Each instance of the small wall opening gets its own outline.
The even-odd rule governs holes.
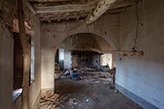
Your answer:
[[[24,64],[23,59],[24,61],[23,54],[23,48],[22,46],[20,37],[19,32],[19,23],[18,19],[13,19],[13,31],[14,47],[14,61],[13,68],[14,66],[13,70],[14,68],[13,77],[13,101],[16,100],[17,97],[22,93],[23,77],[23,70]],[[25,24],[26,36],[30,46],[32,47],[30,48],[31,54],[31,61],[29,80],[29,84],[30,86],[35,79],[35,66],[34,68],[35,64],[35,46],[33,40],[31,39],[31,35],[34,34],[34,29],[32,27],[31,23],[27,21],[25,21],[24,24]]]
[[[98,52],[90,51],[71,51],[72,61],[72,68],[81,68],[86,67],[95,68],[99,69],[100,67],[100,54]]]

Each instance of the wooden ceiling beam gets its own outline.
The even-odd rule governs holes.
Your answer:
[[[26,1],[26,5],[31,12],[35,15],[36,13],[34,9],[29,1]]]
[[[118,0],[99,0],[98,4],[97,5],[92,14],[89,15],[86,19],[86,24],[90,24],[95,21],[103,14]]]
[[[70,0],[30,0],[28,1],[35,2],[59,2],[68,1],[72,1]]]
[[[96,3],[95,2],[91,2],[87,4],[74,4],[70,5],[69,3],[69,5],[65,5],[53,6],[40,7],[36,7],[36,9],[35,7],[36,13],[40,14],[41,13],[55,13],[66,12],[64,13],[78,11],[89,10],[94,9],[96,7]]]

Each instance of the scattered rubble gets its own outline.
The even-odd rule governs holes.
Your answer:
[[[61,99],[66,100],[70,97],[70,94],[67,95]]]
[[[82,108],[85,104],[86,105],[85,108],[89,105],[93,105],[97,102],[99,102],[99,99],[97,94],[91,94],[91,95],[88,99],[88,94],[82,93],[81,92],[79,96],[80,98],[81,99],[77,99],[74,95],[73,97],[70,93],[62,95],[59,98],[59,94],[53,94],[53,92],[51,91],[47,91],[44,97],[40,99],[40,108],[43,109],[59,109],[63,108],[65,109],[68,108],[62,105],[67,103],[72,107],[67,107],[70,109],[76,109],[78,106]],[[114,85],[112,83],[113,75],[111,73],[107,72],[97,71],[93,68],[89,68],[85,67],[87,68],[75,68],[72,70],[65,69],[65,73],[58,78],[58,80],[66,80],[74,82],[73,80],[82,80],[76,82],[82,82],[87,81],[91,84],[95,86],[96,85],[109,85],[110,89],[114,89]],[[90,79],[88,80],[86,80],[86,77],[90,77]],[[115,89],[115,93],[117,93],[116,91]]]
[[[52,93],[52,91],[47,91],[46,94],[46,96],[41,98],[40,101],[40,108],[41,108],[45,109],[43,108],[49,109],[53,107],[56,107],[56,104],[54,104],[55,102],[53,101],[56,101],[59,96],[58,94],[51,95]]]
[[[76,102],[78,101],[74,98],[70,98],[69,101],[70,104],[76,105],[80,102]]]
[[[100,81],[96,81],[92,83],[97,83],[95,84],[100,83]]]
[[[46,91],[46,96],[45,94],[46,98],[52,96],[53,94],[53,92],[51,91]]]
[[[113,92],[117,93],[120,91],[116,90]]]
[[[89,102],[89,99],[87,99],[86,102]]]
[[[110,84],[110,82],[103,82],[103,84]]]
[[[123,96],[116,90],[115,89],[114,84],[112,84],[112,78],[111,78],[109,73],[107,72],[92,72],[92,74],[96,74],[96,76],[83,76],[83,80],[77,81],[72,81],[72,79],[71,78],[67,79],[67,78],[72,76],[68,75],[65,75],[66,78],[60,78],[57,80],[56,81],[55,92],[60,94],[57,94],[51,95],[51,91],[48,91],[46,96],[40,99],[40,105],[39,109],[88,109],[106,109],[110,106],[111,108],[115,108],[116,104],[118,108],[126,109],[127,107],[124,108],[123,106],[125,101],[134,105],[134,103],[133,102],[129,102],[129,100]],[[120,101],[124,101],[123,103]],[[138,108],[133,108],[136,109]],[[46,97],[47,95],[47,99]],[[114,102],[114,106],[113,104]]]
[[[114,86],[110,86],[110,89],[114,89]]]

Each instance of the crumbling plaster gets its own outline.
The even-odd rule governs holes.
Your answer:
[[[17,5],[16,1],[10,0],[2,0],[4,1],[0,1],[0,35],[1,33],[0,42],[0,52],[1,50],[0,58],[1,62],[0,60],[1,67],[0,70],[1,74],[0,79],[0,85],[1,89],[0,92],[0,108],[3,109],[8,109],[17,108],[17,109],[21,107],[22,100],[20,100],[21,98],[20,96],[18,100],[17,98],[16,101],[12,102],[13,81],[13,45],[12,31],[13,27],[13,19],[16,18],[17,18]],[[30,85],[29,90],[29,98],[30,108],[33,109],[36,104],[37,100],[40,96],[41,80],[41,75],[40,71],[41,69],[41,43],[40,38],[41,40],[40,24],[39,20],[26,8],[26,21],[30,22],[35,32],[36,33],[31,34],[32,39],[30,39],[34,42],[35,46],[35,81]]]
[[[35,107],[38,100],[40,96],[41,82],[41,30],[40,26],[41,26],[39,21],[31,12],[30,16],[34,19],[29,20],[34,27],[33,26],[34,30],[34,34],[31,35],[31,42],[33,42],[34,46],[34,59],[35,57],[34,61],[35,59],[34,64],[34,80],[30,86],[29,89],[29,99],[30,107],[31,109]]]
[[[164,21],[163,23],[164,16],[163,12],[164,8],[164,2],[161,0],[144,0],[138,3],[139,20],[140,22],[138,27],[137,48],[135,49],[140,50],[144,52],[144,56],[141,57],[137,56],[130,56],[116,55],[116,88],[124,94],[133,100],[146,109],[157,108],[163,108],[163,92],[164,88],[163,83],[164,78],[163,71],[164,65],[163,54],[164,56],[163,36],[164,32],[163,27]],[[122,13],[115,15],[111,15],[105,14],[99,19],[91,25],[87,26],[81,21],[66,23],[43,24],[42,27],[42,78],[42,82],[41,89],[54,89],[54,58],[56,50],[62,41],[69,36],[74,34],[81,33],[93,33],[98,35],[104,38],[111,45],[114,50],[124,50],[131,51],[134,46],[134,41],[136,34],[136,24],[137,24],[135,12],[137,12],[133,6]],[[44,78],[49,78],[48,80]]]
[[[13,82],[13,45],[14,41],[12,37],[12,34],[6,29],[2,28],[2,24],[0,24],[0,35],[1,33],[0,40],[0,75],[1,73],[0,78],[0,100],[1,98],[0,103],[0,109],[11,109],[12,107],[12,98]]]
[[[55,53],[58,47],[63,40],[69,36],[74,34],[81,33],[93,33],[98,35],[105,39],[111,46],[114,50],[119,49],[119,45],[120,27],[120,14],[112,15],[105,14],[98,20],[92,24],[87,26],[85,25],[84,21],[68,22],[64,23],[57,23],[43,24],[42,27],[42,74],[42,81],[41,87],[44,94],[45,89],[46,90],[53,90],[54,88],[54,65]]]
[[[13,12],[17,12],[15,10],[15,1],[9,0],[2,0],[4,1],[0,1],[0,75],[0,109],[11,109],[12,107],[12,99],[13,81],[13,47],[14,41],[12,37],[12,20],[14,17],[16,13]],[[10,7],[7,6],[10,5]]]

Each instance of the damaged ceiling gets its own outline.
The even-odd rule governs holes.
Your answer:
[[[140,0],[29,0],[28,5],[29,9],[35,13],[38,18],[43,22],[53,22],[70,21],[74,21],[83,19],[83,20],[85,19],[87,24],[91,23],[96,20],[103,14],[105,13],[114,14],[120,13],[127,9],[129,7],[133,5]]]

